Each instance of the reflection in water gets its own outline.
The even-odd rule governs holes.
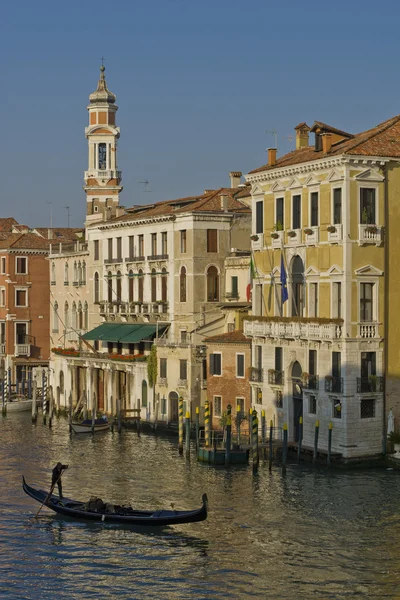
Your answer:
[[[251,468],[216,469],[197,463],[193,454],[189,463],[179,456],[174,440],[143,435],[139,438],[131,432],[98,436],[69,436],[66,421],[56,421],[51,431],[41,424],[31,425],[29,415],[14,415],[0,421],[0,574],[1,598],[79,598],[92,597],[197,599],[208,598],[316,599],[349,597],[373,599],[395,598],[400,589],[399,563],[400,555],[400,519],[397,515],[400,490],[400,473],[396,471],[337,472],[290,466],[285,479],[276,468],[270,474],[267,465],[262,464],[258,476],[252,477]],[[177,526],[154,531],[117,525],[77,522],[59,517],[44,509],[36,521],[37,504],[23,493],[21,483],[22,472],[30,483],[50,488],[51,469],[58,460],[71,465],[64,477],[64,492],[69,497],[86,500],[95,495],[118,504],[129,503],[138,508],[167,508],[173,502],[177,509],[199,507],[203,491],[208,493],[210,507],[209,519],[202,523]]]

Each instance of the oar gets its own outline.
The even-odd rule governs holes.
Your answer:
[[[58,478],[53,485],[52,485],[48,495],[47,496],[41,505],[39,509],[34,518],[37,518],[42,508],[46,503],[51,496],[54,489],[58,482],[61,478],[63,474],[66,469],[63,469],[60,474]]]

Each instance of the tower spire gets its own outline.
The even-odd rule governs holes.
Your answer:
[[[102,56],[102,64],[100,67],[100,76],[96,90],[92,93],[89,97],[90,104],[96,104],[101,103],[114,104],[116,100],[116,96],[108,89],[105,77],[105,67],[103,63],[104,59]]]

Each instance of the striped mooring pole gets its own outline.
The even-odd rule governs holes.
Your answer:
[[[248,423],[249,423],[248,440],[249,445],[252,446],[252,409],[250,406],[249,410]]]
[[[43,420],[43,424],[46,424],[47,404],[47,382],[45,370],[43,368],[42,373],[42,406]]]
[[[264,408],[261,412],[261,439],[263,447],[263,458],[265,461],[266,457],[266,420],[265,411]]]
[[[315,423],[315,427],[314,444],[313,461],[313,465],[317,464],[316,463],[318,451],[318,447],[319,427],[319,421],[318,419]]]
[[[331,457],[332,437],[332,430],[333,426],[331,421],[329,424],[328,433],[328,444],[327,463],[328,467],[332,466],[331,465]]]
[[[298,465],[300,463],[301,449],[302,445],[303,431],[303,418],[301,415],[299,418],[298,441],[298,445],[297,460]]]
[[[232,422],[232,418],[231,414],[232,408],[231,404],[228,404],[227,408],[226,431],[226,435],[225,458],[225,465],[227,466],[230,464],[231,460],[231,444]]]
[[[179,408],[178,413],[179,419],[178,423],[179,427],[179,437],[178,450],[180,455],[184,454],[183,453],[183,399],[181,395],[179,398]]]
[[[209,401],[205,399],[205,415],[204,413],[205,419],[205,447],[209,447],[210,445],[210,416]]]
[[[252,467],[253,469],[253,474],[257,473],[259,464],[258,445],[258,422],[257,411],[253,408],[252,415],[252,455],[253,463]]]
[[[190,416],[190,412],[186,410],[185,421],[185,447],[186,457],[189,458],[190,456],[190,431],[191,427]]]
[[[287,457],[288,447],[288,430],[286,421],[283,425],[283,438],[282,459],[282,474],[286,474]]]
[[[8,374],[7,399],[9,401],[11,401],[12,391],[12,378],[11,367],[9,367],[8,370]]]

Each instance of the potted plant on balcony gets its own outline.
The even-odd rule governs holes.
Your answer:
[[[400,430],[398,429],[391,432],[390,433],[388,437],[389,441],[394,445],[394,449],[395,455],[400,458]]]
[[[305,387],[308,385],[309,377],[309,373],[305,372],[303,372],[301,376],[302,382]]]
[[[251,240],[254,241],[258,241],[259,237],[258,235],[254,234],[252,235],[251,236]]]
[[[378,380],[376,375],[369,375],[368,380],[369,380],[370,388],[371,392],[376,392],[377,388],[377,382]]]
[[[288,232],[288,236],[291,237],[295,237],[296,235],[296,231],[292,230],[289,230]]]
[[[368,224],[366,228],[366,231],[369,233],[376,234],[378,230],[376,225],[374,224]]]
[[[307,235],[311,235],[313,234],[313,230],[310,228],[305,228],[304,233]]]
[[[330,225],[327,227],[327,231],[330,233],[335,233],[336,231],[336,227],[334,225]]]
[[[271,237],[274,239],[278,239],[279,237],[279,233],[277,231],[273,231],[272,233],[271,231]]]
[[[279,237],[279,233],[277,232],[283,231],[283,224],[279,221],[278,220],[275,224],[274,230],[271,234],[271,237],[274,239],[278,239]]]

